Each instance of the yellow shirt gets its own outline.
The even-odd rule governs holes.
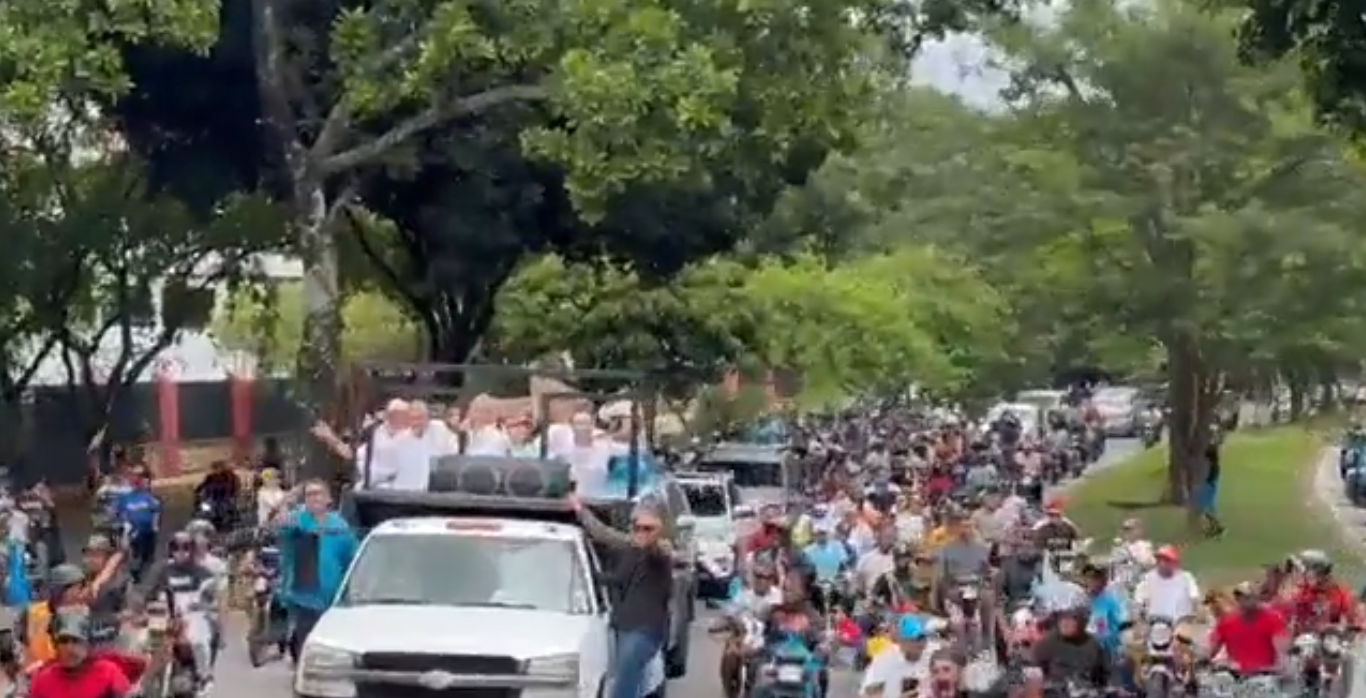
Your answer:
[[[949,543],[953,536],[951,532],[944,526],[939,526],[934,529],[927,535],[923,546],[927,552],[934,553]]]
[[[893,647],[894,645],[890,638],[884,635],[880,635],[871,638],[867,641],[865,650],[867,655],[870,659],[887,650]]]

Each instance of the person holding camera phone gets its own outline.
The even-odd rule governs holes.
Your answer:
[[[938,643],[929,641],[925,625],[917,615],[907,614],[899,618],[896,625],[897,649],[879,653],[872,660],[865,672],[860,689],[861,698],[918,698],[923,692],[921,687],[929,681],[930,658],[939,648]]]

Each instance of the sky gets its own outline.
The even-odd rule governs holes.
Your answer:
[[[959,95],[969,104],[982,108],[988,108],[999,103],[997,92],[1007,83],[1005,75],[986,66],[987,48],[979,38],[971,35],[957,34],[924,47],[913,63],[912,76],[916,83],[929,85],[941,90]]]

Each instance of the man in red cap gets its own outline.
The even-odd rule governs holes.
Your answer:
[[[1045,517],[1034,525],[1034,539],[1040,550],[1049,553],[1069,551],[1075,542],[1081,537],[1078,527],[1064,515],[1064,500],[1055,496],[1045,503],[1044,510]]]
[[[1190,573],[1180,568],[1178,551],[1172,546],[1168,545],[1159,548],[1155,553],[1156,567],[1141,578],[1135,590],[1134,601],[1140,615],[1145,618],[1161,618],[1173,622],[1195,615],[1200,607],[1201,595],[1195,577]]]

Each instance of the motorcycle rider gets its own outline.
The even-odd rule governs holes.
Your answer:
[[[871,594],[876,584],[883,579],[892,575],[895,569],[895,530],[891,528],[885,528],[878,532],[876,547],[859,558],[855,568],[856,586],[866,594]]]
[[[828,585],[833,589],[838,590],[840,575],[853,565],[852,551],[841,541],[831,539],[828,526],[822,523],[813,527],[813,541],[802,551],[806,562],[814,571],[817,584],[814,597],[817,607],[826,612],[830,611],[836,599],[825,598],[822,585]]]
[[[127,543],[131,556],[132,567],[131,572],[135,580],[140,580],[155,560],[158,548],[157,538],[160,524],[161,502],[151,489],[149,479],[140,474],[134,474],[129,483],[131,489],[117,496],[112,503],[116,520],[127,526],[129,537]]]
[[[1090,605],[1087,630],[1111,656],[1118,656],[1121,644],[1120,633],[1127,620],[1127,614],[1124,604],[1110,588],[1107,569],[1103,566],[1092,561],[1085,564],[1081,571]]]
[[[24,657],[27,671],[32,671],[57,657],[57,644],[50,632],[53,618],[64,609],[84,607],[84,587],[86,576],[79,567],[72,564],[63,564],[55,567],[48,573],[46,598],[30,605],[23,613],[16,625],[17,642],[26,648]]]
[[[132,686],[123,669],[116,662],[91,654],[89,621],[85,614],[75,609],[66,609],[58,612],[52,619],[50,631],[55,646],[53,660],[46,661],[34,671],[29,683],[28,698],[124,698],[132,693]]]
[[[1075,542],[1081,538],[1079,528],[1064,515],[1065,502],[1062,498],[1056,497],[1046,502],[1043,509],[1044,517],[1036,523],[1033,528],[1035,539],[1040,549],[1047,553],[1070,551]]]
[[[226,531],[234,528],[241,488],[241,483],[236,473],[226,460],[216,460],[210,465],[210,470],[195,489],[195,498],[198,517],[207,519],[216,529]]]
[[[928,640],[926,629],[920,618],[911,614],[903,614],[896,622],[895,629],[898,651],[884,651],[875,655],[865,671],[860,688],[861,698],[889,698],[917,696],[930,680],[930,656],[940,648],[938,644]]]
[[[1284,668],[1290,645],[1290,637],[1281,613],[1261,601],[1256,589],[1245,581],[1234,588],[1233,597],[1236,603],[1236,612],[1222,614],[1216,623],[1209,637],[1207,656],[1214,659],[1222,651],[1231,667],[1240,674],[1261,673]]]
[[[93,638],[97,643],[114,639],[118,634],[121,623],[119,619],[127,604],[127,595],[131,578],[122,554],[115,550],[113,543],[105,536],[97,534],[88,539],[82,551],[82,558],[87,582],[84,586],[85,603],[89,606],[90,622],[92,626]]]
[[[783,583],[783,602],[770,607],[768,613],[763,617],[765,654],[769,654],[778,648],[794,639],[801,643],[807,652],[815,653],[821,650],[823,623],[822,618],[807,597],[805,580],[795,574],[784,577]],[[817,680],[821,683],[819,696],[828,696],[828,673],[823,670]]]
[[[184,633],[193,655],[196,679],[202,689],[207,689],[212,679],[213,652],[215,641],[210,615],[218,600],[218,578],[213,571],[196,559],[196,545],[194,537],[187,531],[179,531],[170,540],[170,561],[161,569],[159,578],[152,588],[167,598],[168,604],[185,625]]]
[[[1057,614],[1053,628],[1036,644],[1033,659],[1049,683],[1065,684],[1071,682],[1096,688],[1106,687],[1109,683],[1112,673],[1112,663],[1104,648],[1086,629],[1085,624],[1089,611],[1083,607],[1073,607]]]
[[[1328,625],[1345,625],[1353,631],[1359,631],[1364,626],[1353,595],[1349,589],[1335,581],[1332,575],[1333,563],[1327,554],[1320,550],[1307,550],[1297,555],[1297,561],[1303,572],[1303,581],[1292,589],[1281,605],[1281,609],[1292,631],[1292,635],[1304,632],[1318,632]]]
[[[1143,575],[1135,589],[1133,602],[1139,616],[1146,618],[1162,618],[1174,623],[1194,615],[1200,607],[1202,598],[1195,576],[1179,567],[1179,555],[1175,548],[1169,545],[1160,547],[1155,553],[1156,567]]]

